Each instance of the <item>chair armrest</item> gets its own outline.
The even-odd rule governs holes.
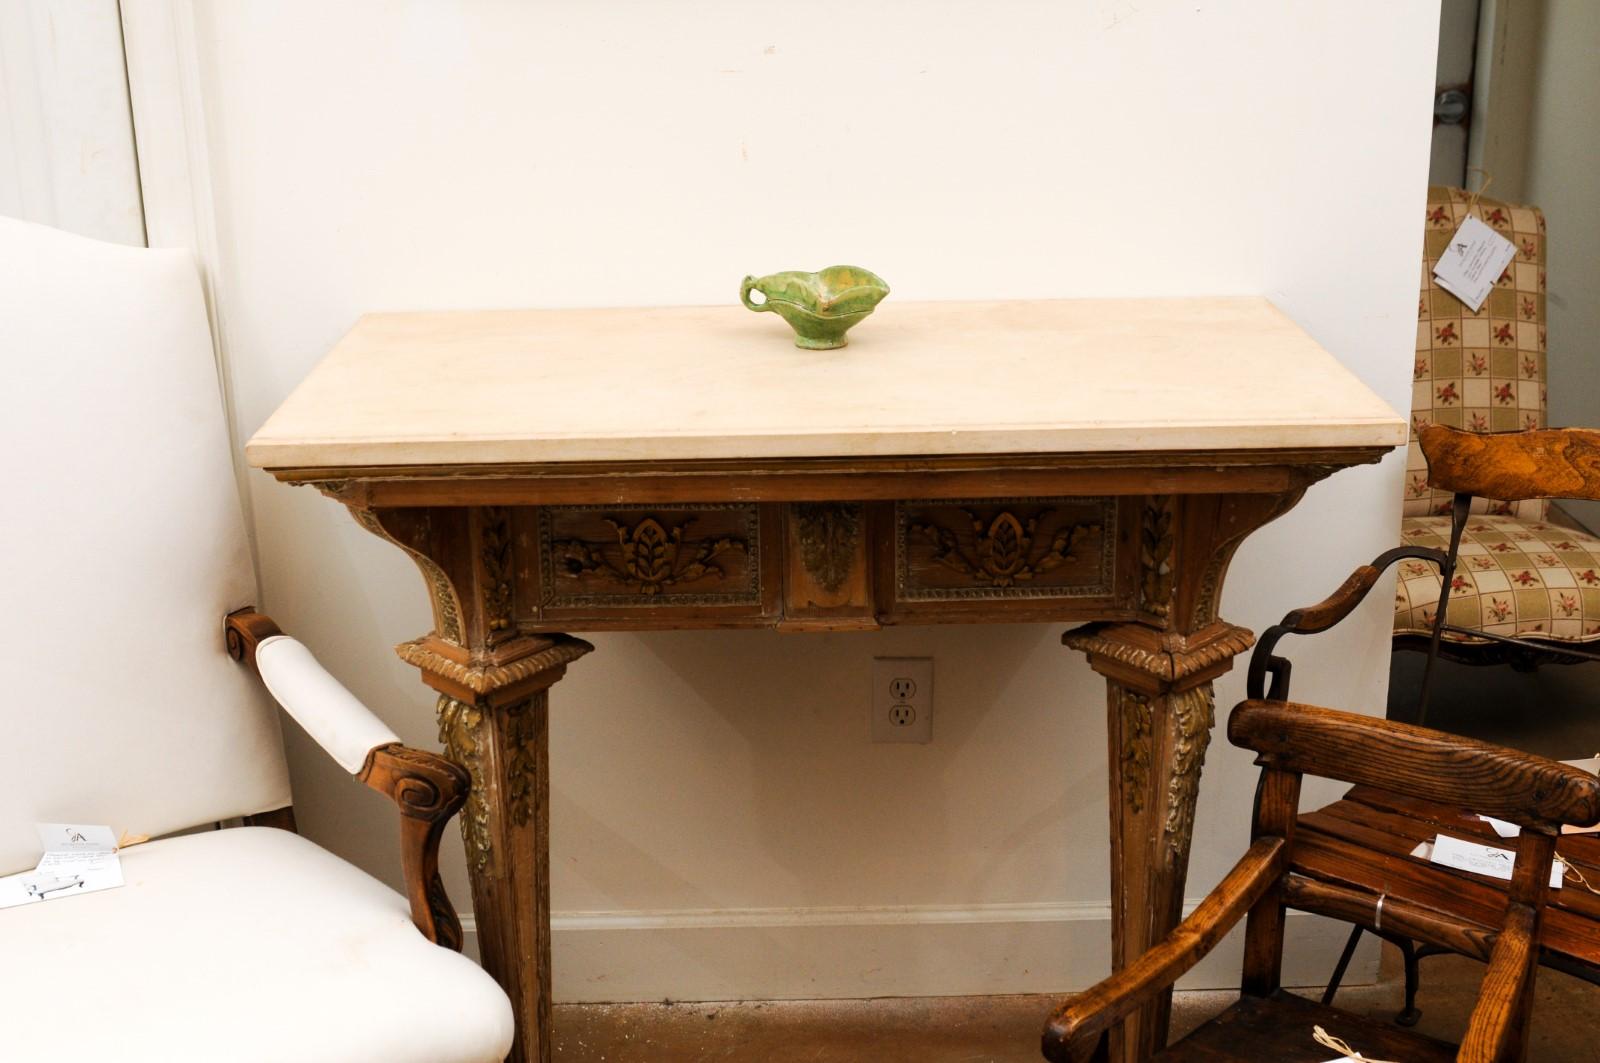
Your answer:
[[[1124,1017],[1166,989],[1207,955],[1283,874],[1286,842],[1280,837],[1259,838],[1223,880],[1167,938],[1121,970],[1073,998],[1054,1013],[1043,1032],[1042,1054],[1054,1063],[1087,1063],[1104,1058],[1106,1032]]]
[[[226,617],[226,645],[232,658],[253,667],[272,696],[334,760],[363,783],[393,800],[400,811],[402,869],[414,924],[432,941],[458,951],[462,948],[462,930],[438,872],[438,849],[445,824],[464,804],[471,784],[467,770],[436,754],[402,745],[395,733],[322,667],[303,645],[281,633],[274,621],[249,609]]]
[[[1281,621],[1264,631],[1251,655],[1247,675],[1247,696],[1253,699],[1287,700],[1291,661],[1273,654],[1277,644],[1285,634],[1315,634],[1328,630],[1346,618],[1365,598],[1384,571],[1400,560],[1410,559],[1430,561],[1444,570],[1448,560],[1445,552],[1428,547],[1402,546],[1385,552],[1369,564],[1358,567],[1333,594],[1316,604],[1291,610]],[[1272,681],[1270,691],[1265,687],[1268,675]]]

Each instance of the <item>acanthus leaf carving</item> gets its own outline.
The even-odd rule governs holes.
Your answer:
[[[1091,523],[1065,524],[1042,550],[1034,550],[1034,539],[1041,518],[1051,511],[1045,510],[1023,519],[1010,510],[1002,510],[987,522],[970,509],[963,509],[970,524],[971,550],[964,546],[962,534],[934,523],[918,522],[910,525],[909,530],[933,544],[933,562],[985,585],[1004,588],[1028,581],[1075,559],[1074,549],[1090,536],[1102,531],[1102,525]]]
[[[600,570],[627,586],[633,593],[657,595],[680,584],[707,578],[721,581],[727,574],[715,559],[732,550],[750,551],[749,541],[732,536],[687,543],[683,535],[695,518],[685,518],[681,523],[664,525],[652,516],[630,524],[607,517],[602,519],[612,528],[618,544],[615,554],[602,546],[576,539],[555,540],[551,547],[560,560],[557,573],[569,579]]]
[[[483,576],[483,609],[486,628],[492,637],[508,632],[512,627],[513,560],[510,512],[506,507],[484,507],[481,512],[479,559]]]
[[[1214,696],[1210,682],[1167,695],[1172,728],[1165,829],[1165,837],[1169,859],[1176,864],[1186,860],[1191,844],[1199,782],[1214,720]]]
[[[488,727],[492,726],[483,709],[476,705],[441,694],[436,705],[440,741],[450,759],[467,770],[472,783],[459,819],[469,867],[477,874],[487,869],[493,848],[490,833],[485,759],[489,745]]]
[[[1166,619],[1171,609],[1175,573],[1172,562],[1174,543],[1173,516],[1173,499],[1166,495],[1147,496],[1142,512],[1139,553],[1140,573],[1140,604],[1146,611]]]
[[[807,573],[818,586],[829,592],[836,592],[848,577],[862,532],[862,510],[859,505],[843,503],[803,503],[793,505],[792,510],[797,523],[802,563]]]

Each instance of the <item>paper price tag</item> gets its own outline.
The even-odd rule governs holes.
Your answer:
[[[1433,273],[1440,286],[1453,294],[1476,313],[1480,309],[1489,292],[1516,254],[1515,246],[1476,217],[1468,216],[1454,235],[1435,266]]]
[[[1520,835],[1522,829],[1518,825],[1481,814],[1476,817],[1490,826],[1499,837],[1506,838],[1514,838]]]
[[[0,877],[0,909],[123,886],[123,879],[114,835],[109,826],[58,824],[40,824],[37,829],[45,851],[34,871]]]
[[[1512,877],[1516,854],[1512,851],[1442,835],[1436,836],[1427,859],[1437,864],[1509,881]],[[1551,888],[1561,888],[1566,866],[1556,860],[1552,865],[1549,884]]]

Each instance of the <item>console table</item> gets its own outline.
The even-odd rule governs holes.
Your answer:
[[[1212,681],[1253,638],[1216,614],[1227,563],[1246,535],[1291,508],[1312,482],[1406,443],[1406,423],[1265,299],[1236,298],[884,304],[839,351],[800,351],[780,321],[735,307],[375,314],[362,318],[248,443],[247,460],[287,483],[312,484],[417,562],[433,604],[434,631],[397,649],[436,692],[442,745],[471,773],[473,789],[462,820],[483,964],[509,992],[519,1017],[515,1060],[548,1063],[551,972],[548,881],[548,689],[592,647],[569,631],[768,627],[807,632],[923,623],[1078,622],[1063,638],[1108,680],[1114,963],[1126,965],[1179,919],[1200,770],[1213,720]],[[1129,1018],[1113,1046],[1118,1060],[1142,1060],[1165,1039],[1169,1001]]]

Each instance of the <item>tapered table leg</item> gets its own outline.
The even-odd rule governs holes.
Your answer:
[[[1092,667],[1107,679],[1111,838],[1113,967],[1120,970],[1164,938],[1181,919],[1199,779],[1215,716],[1212,680],[1230,669],[1235,656],[1253,645],[1251,632],[1216,619],[1216,607],[1227,565],[1240,542],[1252,531],[1294,505],[1299,491],[1280,495],[1229,495],[1177,498],[1152,496],[1146,500],[1140,532],[1140,606],[1147,618],[1141,623],[1095,623],[1068,633],[1063,642],[1086,653]],[[1166,1045],[1171,1004],[1170,991],[1153,1005],[1130,1015],[1111,1036],[1111,1058],[1118,1063],[1142,1063]]]
[[[512,664],[521,677],[501,690],[468,696],[460,689],[441,694],[438,701],[440,739],[448,756],[468,769],[473,785],[460,821],[472,884],[474,916],[482,965],[510,996],[517,1019],[516,1043],[508,1059],[522,1063],[549,1063],[551,1056],[551,963],[549,865],[548,687],[563,675],[567,663],[591,649],[582,641],[556,635],[539,651]],[[437,688],[451,685],[448,677],[424,671],[425,678]]]

